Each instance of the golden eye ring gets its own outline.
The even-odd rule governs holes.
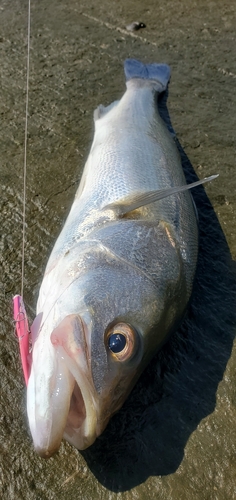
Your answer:
[[[111,353],[114,358],[120,361],[125,361],[129,359],[133,356],[136,351],[137,338],[137,334],[135,330],[131,325],[121,322],[116,324],[111,328],[108,331],[106,335],[106,340],[108,349]]]

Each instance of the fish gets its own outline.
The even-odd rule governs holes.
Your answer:
[[[104,430],[110,419],[120,408],[148,363],[176,329],[182,319],[191,296],[198,255],[198,226],[195,207],[189,189],[208,180],[212,180],[215,176],[187,185],[175,141],[158,112],[157,101],[159,95],[166,90],[170,79],[170,67],[166,64],[145,64],[134,59],[126,59],[124,66],[127,88],[121,99],[107,106],[100,105],[94,112],[94,139],[71,210],[51,253],[40,288],[37,304],[37,314],[31,328],[32,346],[32,364],[27,390],[27,414],[35,450],[40,456],[48,458],[58,451],[63,438],[80,450],[89,447]]]

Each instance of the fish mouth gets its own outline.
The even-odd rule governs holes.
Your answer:
[[[53,372],[49,384],[44,384],[45,375],[42,368],[40,377],[37,369],[37,380],[34,374],[34,370],[32,370],[29,381],[27,392],[27,409],[30,428],[36,452],[43,458],[49,458],[58,451],[63,437],[72,445],[81,450],[86,448],[94,442],[97,436],[97,403],[94,392],[94,388],[88,373],[84,373],[77,365],[77,364],[66,352],[62,346],[57,346]]]
[[[90,410],[88,415],[87,412],[86,405],[83,398],[81,390],[76,381],[73,392],[71,396],[70,406],[66,424],[64,431],[63,436],[70,444],[81,450],[85,449],[93,443],[97,436],[94,432],[91,432],[91,423],[89,427],[89,422],[92,416]]]
[[[85,449],[91,445],[95,440],[97,436],[97,423],[98,417],[97,413],[98,407],[98,402],[95,396],[94,386],[90,381],[90,377],[81,374],[77,367],[72,364],[69,358],[70,368],[75,379],[74,389],[71,395],[69,410],[63,436],[70,444],[81,450]],[[68,355],[64,352],[64,356],[68,357]]]

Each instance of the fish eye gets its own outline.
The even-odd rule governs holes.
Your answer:
[[[126,337],[122,334],[111,334],[108,340],[108,346],[111,351],[115,353],[117,353],[121,352],[125,348],[126,342]]]
[[[124,323],[118,323],[109,329],[106,336],[106,340],[107,346],[109,350],[112,354],[114,358],[120,361],[124,361],[131,358],[136,351],[137,341],[137,336],[136,332],[133,327],[128,324]]]

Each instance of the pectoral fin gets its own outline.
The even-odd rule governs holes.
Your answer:
[[[189,184],[181,186],[177,186],[169,188],[154,191],[146,192],[139,194],[139,193],[122,200],[122,201],[118,200],[118,201],[105,206],[103,210],[114,210],[118,216],[123,216],[129,212],[141,207],[160,200],[170,196],[174,194],[180,193],[193,188],[204,183],[211,181],[216,178],[217,178],[219,174],[217,174]]]

